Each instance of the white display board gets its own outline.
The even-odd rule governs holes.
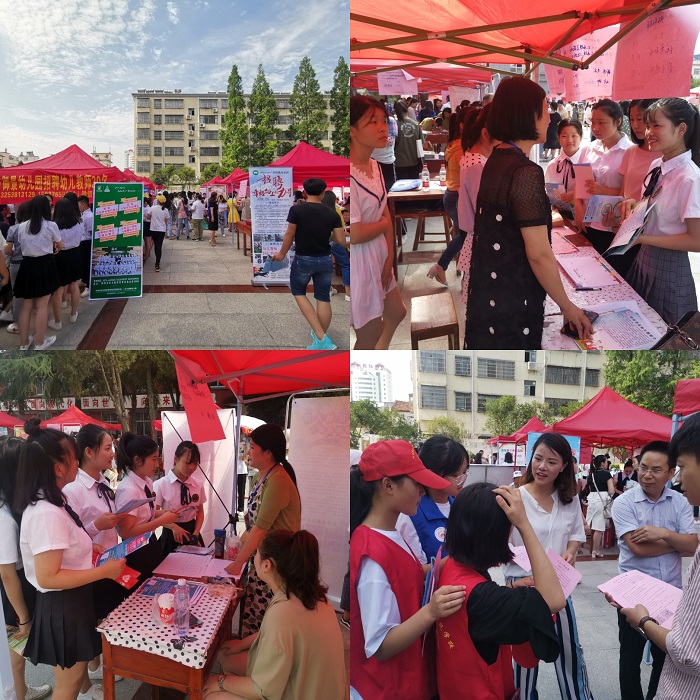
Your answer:
[[[322,397],[318,398],[295,398],[292,403],[288,459],[296,473],[302,508],[302,528],[310,531],[318,538],[320,549],[322,579],[329,588],[329,597],[337,607],[340,599],[343,579],[347,570],[349,551],[349,475],[348,452],[349,447],[350,403],[349,397]]]

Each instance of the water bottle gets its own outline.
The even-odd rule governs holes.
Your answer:
[[[444,164],[442,164],[440,168],[439,175],[439,183],[441,187],[445,187],[446,185],[446,169]]]
[[[186,637],[189,632],[189,588],[187,582],[183,579],[179,579],[178,584],[175,590],[175,628],[177,633],[180,638]]]
[[[226,553],[225,558],[232,561],[235,559],[241,547],[241,541],[236,533],[234,525],[230,525],[226,538]]]
[[[426,164],[425,166],[424,164],[421,175],[422,179],[422,189],[426,190],[430,189],[430,176],[429,171]]]

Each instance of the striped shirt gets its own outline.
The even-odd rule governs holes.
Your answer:
[[[700,627],[697,622],[700,612],[700,547],[698,547],[688,573],[688,580],[680,603],[675,615],[671,630],[666,639],[667,653],[656,696],[658,700],[687,700],[700,697]]]

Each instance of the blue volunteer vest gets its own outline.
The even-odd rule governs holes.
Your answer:
[[[429,562],[431,558],[436,556],[439,548],[444,543],[447,522],[447,518],[442,514],[437,505],[426,493],[421,499],[416,515],[410,517],[419,537],[422,548]],[[447,497],[451,506],[455,498]]]

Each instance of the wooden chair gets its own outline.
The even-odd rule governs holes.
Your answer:
[[[444,336],[448,336],[448,349],[454,350],[459,349],[459,325],[452,295],[449,291],[443,291],[433,294],[411,298],[410,319],[411,345],[413,350],[417,350],[419,341]]]
[[[432,133],[427,135],[425,142],[425,146],[426,146],[428,150],[433,150],[437,151],[444,150],[444,146],[448,143],[448,133]]]
[[[244,256],[248,256],[248,239],[250,238],[251,241],[250,246],[252,256],[252,230],[250,221],[240,221],[234,224],[234,228],[237,235],[237,249],[240,249],[240,235],[243,234],[244,246]]]

